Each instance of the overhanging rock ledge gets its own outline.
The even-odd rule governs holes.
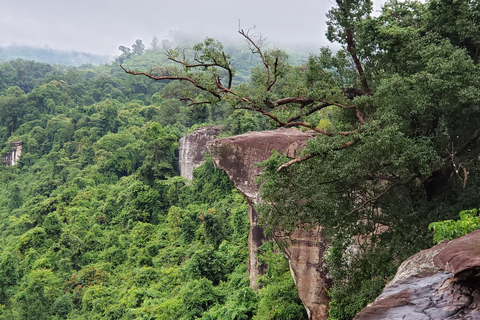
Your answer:
[[[258,249],[265,239],[264,231],[258,224],[258,216],[254,209],[254,205],[260,203],[259,187],[255,180],[262,170],[256,165],[269,158],[274,150],[293,158],[312,136],[297,129],[288,128],[269,131],[251,132],[236,136],[216,139],[206,144],[216,166],[226,171],[234,185],[245,197],[249,206],[250,233],[249,238],[249,271],[250,283],[253,288],[257,287],[258,276],[263,273],[265,266],[259,264],[257,257]],[[311,231],[297,230],[293,233],[291,245],[286,248],[284,252],[289,262],[290,268],[301,299],[307,311],[310,320],[327,320],[329,300],[327,290],[331,285],[322,257],[326,249],[325,239],[319,227],[314,227]]]

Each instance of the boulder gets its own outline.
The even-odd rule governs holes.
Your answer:
[[[258,262],[257,253],[265,238],[263,230],[258,224],[258,216],[254,206],[262,201],[259,195],[259,187],[256,180],[262,169],[257,164],[269,158],[274,150],[289,157],[295,157],[300,150],[313,135],[292,128],[258,132],[249,132],[241,135],[213,140],[206,145],[216,166],[226,171],[234,185],[245,197],[249,206],[249,217],[250,223],[249,246],[250,255],[249,262],[249,271],[250,283],[253,288],[258,288],[257,280],[259,275],[263,273],[265,267]],[[290,244],[284,249],[284,253],[289,263],[291,272],[297,287],[299,296],[305,307],[311,320],[327,319],[329,299],[327,290],[331,285],[327,272],[325,264],[322,259],[325,249],[325,240],[320,227],[315,227],[310,230],[303,230],[297,229],[292,235]]]
[[[422,251],[407,259],[399,268],[395,277],[386,287],[380,296],[372,303],[357,314],[354,320],[398,320],[396,319],[424,320],[480,319],[480,229],[460,238],[450,241],[444,241],[429,249]]]

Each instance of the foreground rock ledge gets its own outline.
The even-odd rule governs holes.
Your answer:
[[[231,137],[217,139],[206,144],[216,166],[226,171],[234,185],[245,197],[249,206],[248,212],[250,222],[249,245],[249,274],[251,286],[255,288],[258,275],[263,273],[265,266],[260,265],[257,258],[258,248],[264,240],[265,236],[262,228],[258,226],[258,216],[254,209],[254,205],[260,203],[259,188],[256,182],[256,177],[262,172],[257,164],[269,158],[274,150],[293,158],[312,136],[297,129],[279,129],[271,131],[253,132]],[[322,259],[325,248],[325,240],[318,227],[309,231],[297,230],[292,235],[293,243],[285,249],[284,253],[289,262],[290,268],[301,299],[307,311],[309,318],[314,320],[327,319],[328,313],[329,298],[326,291],[331,285],[327,275],[326,267]]]
[[[415,320],[427,320],[480,319],[480,229],[467,235],[449,242],[445,241],[429,249],[421,251],[408,259],[400,266],[395,277],[386,287],[383,292],[375,301],[360,312],[353,320],[398,320],[402,319]]]

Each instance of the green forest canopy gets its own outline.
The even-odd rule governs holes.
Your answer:
[[[388,1],[379,16],[372,16],[372,1],[338,1],[328,15],[328,38],[341,44],[343,49],[336,52],[323,48],[304,65],[292,65],[284,51],[266,49],[250,29],[242,33],[254,55],[244,58],[211,38],[191,48],[168,50],[169,63],[161,63],[159,50],[124,51],[117,62],[102,66],[64,67],[19,60],[0,64],[0,147],[7,152],[11,141],[24,141],[24,153],[18,166],[0,168],[0,242],[0,319],[267,319],[298,319],[306,318],[285,261],[272,243],[265,244],[263,257],[269,266],[261,290],[254,292],[249,286],[246,268],[248,223],[245,202],[233,189],[225,174],[215,169],[210,159],[196,171],[194,183],[188,184],[178,174],[175,151],[178,139],[199,124],[226,124],[226,135],[276,127],[300,127],[317,132],[300,156],[291,160],[276,154],[266,164],[261,195],[266,204],[259,208],[267,232],[293,229],[298,222],[323,225],[333,246],[327,258],[334,281],[330,314],[332,319],[349,319],[376,296],[404,258],[432,244],[429,223],[455,218],[460,210],[478,208],[478,157],[480,85],[480,3],[476,1]],[[371,235],[357,256],[344,255],[353,237]],[[152,79],[128,75],[118,65],[119,61],[129,73],[145,73]],[[279,210],[272,210],[268,203],[274,202]]]
[[[189,183],[178,174],[178,140],[196,127],[204,125],[225,124],[226,135],[269,128],[269,123],[256,116],[233,112],[228,106],[193,108],[180,99],[185,88],[177,83],[161,83],[126,75],[116,63],[99,66],[86,65],[76,68],[17,59],[0,64],[0,151],[9,152],[12,141],[23,141],[23,153],[18,166],[0,167],[0,319],[262,319],[274,313],[280,318],[306,318],[305,311],[299,299],[286,262],[273,244],[266,244],[262,259],[271,266],[261,280],[264,288],[255,292],[250,288],[247,268],[248,256],[248,229],[247,206],[242,196],[235,192],[226,174],[214,168],[211,159],[194,172],[195,182]],[[164,51],[150,49],[122,58],[127,65],[146,67],[163,59]],[[247,79],[250,60],[246,60],[239,68]]]
[[[126,73],[146,76],[156,80],[177,80],[188,82],[193,91],[184,98],[193,106],[227,102],[234,110],[248,110],[266,117],[278,127],[300,127],[314,131],[316,138],[310,140],[302,155],[292,159],[276,155],[266,162],[267,169],[263,175],[261,217],[270,235],[277,229],[291,230],[301,223],[324,225],[334,247],[327,258],[336,284],[331,292],[332,300],[330,314],[335,319],[350,318],[377,295],[400,261],[431,244],[431,235],[427,227],[431,222],[455,217],[461,209],[478,207],[478,159],[480,131],[480,76],[478,63],[480,54],[480,2],[435,0],[424,3],[416,1],[387,1],[379,16],[372,16],[372,1],[354,1],[338,0],[327,15],[327,37],[343,47],[337,53],[322,47],[320,55],[312,56],[305,67],[291,67],[284,51],[263,49],[262,39],[249,30],[238,30],[262,62],[261,67],[254,69],[250,83],[234,84],[235,70],[221,44],[210,38],[189,50],[177,49],[168,51],[168,56],[178,67],[141,72],[125,68]],[[345,255],[346,249],[356,236],[370,238],[354,258]]]

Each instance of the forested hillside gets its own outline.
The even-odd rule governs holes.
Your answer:
[[[179,176],[177,158],[178,140],[196,127],[207,124],[225,124],[225,134],[270,128],[267,122],[259,117],[234,113],[228,106],[208,107],[192,107],[182,100],[184,87],[176,82],[162,83],[125,74],[117,62],[96,67],[89,65],[76,68],[19,60],[0,63],[0,149],[8,153],[12,141],[23,141],[23,153],[17,166],[0,167],[0,319],[261,319],[276,314],[279,319],[300,319],[305,317],[305,311],[299,300],[285,260],[272,243],[266,243],[262,259],[271,266],[261,281],[264,288],[255,292],[250,286],[247,269],[248,253],[247,245],[248,229],[247,207],[242,196],[235,191],[226,174],[214,168],[211,159],[195,171],[193,184]],[[141,53],[118,57],[124,64],[137,67],[161,66],[166,57],[163,50],[148,50]],[[250,59],[238,67],[246,73],[252,66]]]
[[[327,39],[342,46],[337,52],[322,47],[319,55],[312,55],[304,68],[292,68],[284,51],[263,49],[261,37],[250,29],[240,30],[252,50],[263,61],[261,67],[253,70],[250,83],[237,85],[231,57],[226,54],[221,44],[209,39],[187,51],[175,49],[167,53],[177,67],[148,71],[125,66],[125,71],[135,76],[144,76],[161,81],[188,81],[197,91],[185,92],[187,101],[196,106],[227,103],[234,109],[246,110],[263,116],[279,127],[299,127],[315,135],[300,154],[286,156],[276,154],[264,163],[266,169],[262,177],[261,197],[265,201],[256,208],[268,236],[282,238],[288,231],[320,225],[331,246],[324,257],[334,284],[328,292],[331,298],[329,313],[332,319],[349,319],[378,296],[401,262],[413,254],[432,245],[432,235],[429,226],[443,237],[461,234],[478,225],[475,208],[479,208],[480,180],[479,154],[480,124],[480,2],[476,0],[387,1],[380,12],[374,13],[372,0],[336,0],[327,15]],[[430,224],[435,221],[455,219],[462,210],[461,222]]]
[[[430,227],[436,230],[435,240],[456,236],[472,229],[478,217],[480,186],[480,64],[480,1],[473,0],[387,1],[381,12],[373,15],[372,1],[336,0],[327,16],[327,38],[341,47],[338,51],[324,48],[304,62],[281,50],[268,48],[254,30],[239,30],[248,47],[225,46],[210,37],[195,45],[170,46],[166,52],[154,47],[147,50],[140,39],[130,47],[120,46],[121,54],[113,63],[96,67],[85,65],[78,68],[16,60],[0,64],[0,148],[6,153],[14,141],[23,141],[23,152],[19,165],[0,168],[0,318],[11,319],[302,319],[307,315],[298,297],[285,259],[280,255],[283,243],[265,242],[259,259],[269,267],[259,280],[262,288],[255,291],[248,286],[247,206],[223,172],[215,169],[210,158],[195,171],[193,183],[178,176],[177,159],[178,140],[200,125],[223,124],[225,136],[276,127],[301,128],[314,136],[302,151],[288,157],[276,153],[264,163],[260,194],[264,202],[255,208],[268,238],[280,238],[299,227],[307,229],[320,225],[329,245],[325,258],[331,280],[329,312],[332,319],[350,319],[377,296],[404,259],[434,243]],[[451,223],[463,209],[460,223]]]
[[[97,65],[110,62],[111,58],[107,56],[97,55],[71,51],[63,51],[46,48],[42,48],[27,46],[12,45],[10,46],[0,46],[0,62],[5,62],[18,59],[29,60],[45,63],[72,66],[78,66],[86,64],[90,64]]]

